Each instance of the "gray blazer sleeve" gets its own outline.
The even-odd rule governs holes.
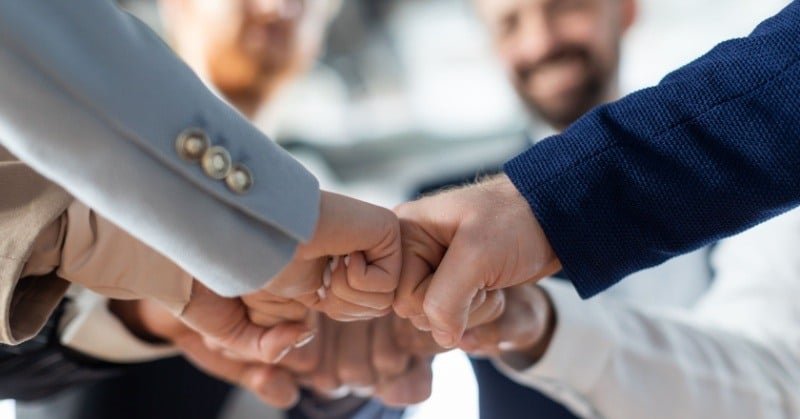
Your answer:
[[[125,230],[167,256],[218,293],[226,296],[237,295],[259,288],[289,261],[298,243],[309,239],[315,229],[319,209],[319,190],[316,178],[225,103],[214,96],[153,32],[106,0],[0,0],[0,141],[19,158]],[[210,178],[198,162],[182,160],[175,148],[178,136],[191,127],[205,132],[212,145],[227,148],[233,163],[245,165],[252,174],[253,184],[248,194],[234,194],[224,181]]]

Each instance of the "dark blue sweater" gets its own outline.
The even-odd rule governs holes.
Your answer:
[[[589,297],[609,287],[627,274],[659,263],[745,229],[800,204],[800,1],[795,0],[777,15],[763,22],[750,36],[721,43],[704,56],[667,76],[659,85],[632,94],[619,101],[593,110],[561,134],[547,139],[505,164],[504,170],[529,203],[563,265],[564,270],[582,297]]]

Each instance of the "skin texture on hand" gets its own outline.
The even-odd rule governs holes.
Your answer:
[[[457,345],[470,322],[470,318],[480,305],[475,303],[487,297],[485,293],[540,279],[559,270],[560,264],[545,235],[528,204],[505,175],[500,175],[480,183],[441,193],[399,206],[395,211],[401,221],[403,248],[403,269],[394,307],[400,317],[408,318],[422,329],[431,329],[434,337],[441,346],[449,348]]]
[[[399,222],[395,214],[386,209],[340,195],[322,191],[319,223],[311,241],[298,247],[294,260],[269,282],[261,291],[242,298],[254,313],[258,313],[261,302],[276,297],[299,302],[305,306],[325,313],[336,320],[349,321],[380,317],[391,311],[402,265],[402,257]]]
[[[292,351],[279,365],[297,374],[297,378],[302,387],[309,389],[322,398],[340,398],[352,393],[362,397],[377,397],[388,406],[405,406],[421,402],[430,396],[432,376],[430,355],[414,355],[401,345],[395,332],[394,323],[401,320],[392,315],[361,322],[338,322],[321,314],[317,338],[305,347]],[[423,334],[408,324],[410,329],[419,334]]]
[[[501,316],[493,321],[467,330],[461,340],[459,347],[470,354],[482,356],[507,356],[523,359],[528,364],[532,364],[538,361],[544,354],[548,347],[554,333],[556,322],[556,314],[553,305],[546,292],[540,287],[533,284],[524,284],[502,290],[506,295],[506,308]]]
[[[247,360],[241,356],[217,349],[212,342],[233,341],[229,339],[222,339],[218,336],[210,338],[192,329],[160,304],[151,300],[123,301],[111,301],[110,308],[132,332],[144,340],[151,341],[158,340],[170,342],[182,351],[183,355],[203,371],[224,381],[246,388],[254,393],[267,404],[281,408],[285,408],[294,405],[299,397],[299,389],[295,379],[289,372],[275,365],[258,361]],[[262,329],[263,354],[267,357],[274,357],[282,352],[297,339],[297,324],[287,323],[268,330]],[[244,313],[244,307],[236,309],[231,302],[218,302],[209,306],[208,312],[215,312],[214,308],[219,310],[216,315],[223,313]],[[240,321],[232,318],[214,324],[231,326],[231,331],[241,328]],[[193,313],[189,315],[194,321],[206,320]]]

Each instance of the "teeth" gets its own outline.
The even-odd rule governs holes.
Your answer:
[[[352,393],[357,396],[360,397],[365,398],[370,397],[374,395],[375,391],[374,387],[373,387],[367,386],[369,387],[356,387],[352,388]]]
[[[327,396],[332,399],[335,400],[343,398],[349,394],[351,389],[347,386],[341,386],[336,389],[328,393]]]
[[[320,300],[324,300],[326,298],[327,292],[325,287],[321,287],[317,290],[317,294],[320,299]]]

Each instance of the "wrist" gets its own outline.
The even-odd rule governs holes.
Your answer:
[[[536,307],[532,323],[539,331],[536,338],[531,345],[525,347],[503,352],[499,357],[502,361],[516,369],[520,370],[525,369],[539,362],[544,356],[549,348],[556,330],[557,322],[557,317],[554,305],[547,292],[541,286],[531,286],[537,295],[537,302],[533,305]]]

